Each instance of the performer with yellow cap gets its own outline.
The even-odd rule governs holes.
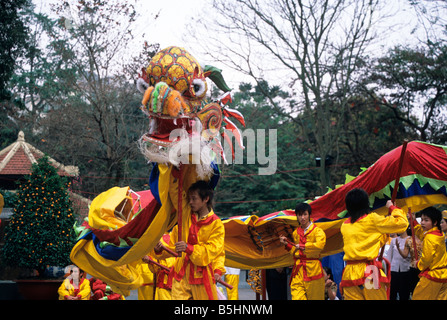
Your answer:
[[[135,268],[142,279],[143,280],[141,285],[138,289],[138,300],[154,300],[155,296],[154,295],[154,274],[147,263],[144,260],[144,256],[142,259],[142,263],[140,263],[136,264]]]

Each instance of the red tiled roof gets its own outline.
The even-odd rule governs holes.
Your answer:
[[[32,163],[36,163],[38,159],[43,157],[44,153],[27,143],[25,141],[23,132],[20,132],[17,141],[0,151],[0,175],[27,175],[31,173]],[[74,211],[76,212],[81,219],[85,218],[88,215],[90,200],[70,191],[70,197],[72,201]],[[64,166],[53,159],[49,157],[49,161],[54,167],[58,169],[58,174],[61,176],[79,176],[79,171],[78,167],[72,166]]]
[[[23,175],[30,174],[32,163],[36,163],[38,159],[44,156],[44,153],[25,142],[23,132],[21,131],[16,142],[12,144],[0,151],[0,175]],[[79,173],[78,168],[73,166],[64,166],[53,159],[49,157],[49,161],[54,167],[58,169],[58,174],[62,176],[77,176]]]
[[[23,148],[19,148],[15,153],[13,157],[8,161],[4,167],[0,172],[0,174],[6,174],[23,175],[30,174],[32,162],[26,155]],[[0,163],[7,156],[5,155],[4,157],[0,157]],[[33,153],[33,156],[38,159],[37,155]]]

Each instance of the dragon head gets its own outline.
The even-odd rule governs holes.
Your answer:
[[[220,135],[229,138],[225,130],[239,131],[229,117],[234,117],[245,127],[244,118],[240,113],[225,106],[226,102],[231,101],[230,89],[225,82],[219,69],[207,65],[202,68],[195,58],[183,48],[172,46],[158,52],[151,60],[148,67],[142,71],[137,82],[138,89],[144,94],[141,109],[149,118],[149,130],[140,138],[140,145],[143,153],[149,161],[156,162],[178,164],[178,157],[172,157],[172,154],[178,155],[179,149],[185,145],[201,144],[201,161],[208,157],[203,157],[205,150],[214,152],[224,158],[224,153],[220,141]],[[224,93],[217,101],[209,102],[206,98],[208,89],[207,78],[213,81]]]

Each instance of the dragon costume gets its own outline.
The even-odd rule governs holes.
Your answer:
[[[165,232],[184,221],[190,214],[186,193],[190,185],[198,180],[208,181],[211,187],[216,187],[220,174],[218,165],[219,159],[226,163],[226,155],[220,142],[222,138],[231,141],[232,135],[242,149],[241,135],[230,118],[234,118],[245,126],[243,115],[225,105],[231,98],[230,91],[223,78],[219,69],[209,66],[202,67],[184,48],[170,47],[158,52],[139,76],[138,87],[142,93],[142,110],[149,118],[149,130],[139,141],[141,151],[153,166],[150,176],[150,190],[136,192],[127,187],[114,187],[97,196],[92,202],[88,218],[81,226],[77,227],[78,239],[70,255],[72,261],[86,272],[110,285],[114,291],[126,296],[144,283],[144,278],[139,272],[143,257],[153,249]],[[223,221],[225,228],[225,266],[243,269],[287,267],[293,264],[292,258],[279,242],[279,234],[289,235],[289,240],[297,223],[293,210],[285,210],[258,217],[253,215],[229,218]],[[339,229],[346,218],[344,199],[347,192],[356,186],[365,189],[370,195],[371,208],[377,213],[386,214],[385,204],[394,188],[399,156],[401,148],[396,148],[385,155],[355,178],[349,176],[345,184],[310,202],[314,223],[325,231],[327,240],[320,257],[343,251],[343,242]],[[396,201],[403,210],[410,208],[414,211],[436,204],[447,204],[447,147],[414,141],[408,144]],[[208,89],[207,78],[213,81],[224,94],[214,102],[207,101],[206,94]],[[185,235],[178,232],[185,242]]]
[[[215,187],[220,175],[218,164],[221,160],[226,161],[225,155],[220,138],[231,140],[231,136],[240,137],[237,127],[229,118],[233,117],[245,126],[244,118],[240,113],[225,106],[231,100],[230,89],[226,84],[219,69],[211,66],[201,67],[197,60],[184,49],[177,47],[168,47],[155,55],[139,76],[137,87],[143,94],[141,110],[149,117],[149,130],[141,138],[139,143],[142,153],[153,165],[150,177],[150,191],[134,192],[129,187],[121,188],[116,187],[106,191],[95,198],[92,202],[87,220],[77,228],[78,240],[71,253],[71,260],[86,272],[110,285],[115,291],[127,296],[131,291],[140,287],[144,281],[138,271],[143,257],[151,251],[166,231],[170,230],[178,221],[179,225],[191,215],[186,193],[191,184],[199,180],[208,181],[211,187]],[[206,97],[208,89],[207,78],[211,79],[224,93],[217,101],[209,102]],[[186,242],[186,238],[179,229],[180,235]]]

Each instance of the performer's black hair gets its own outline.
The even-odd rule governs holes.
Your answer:
[[[419,212],[420,216],[424,215],[428,217],[432,222],[434,227],[436,226],[440,231],[441,229],[440,225],[442,217],[442,213],[437,209],[433,207],[428,207]]]
[[[370,211],[369,197],[365,190],[360,188],[356,188],[351,190],[346,194],[345,199],[346,208],[348,212],[348,214],[351,218],[351,223],[353,223],[359,218],[365,214],[368,214]]]
[[[297,204],[295,209],[295,213],[297,216],[305,212],[306,211],[308,211],[310,217],[311,213],[311,206],[307,203],[302,202],[304,203],[299,203]]]
[[[206,181],[200,180],[192,184],[188,190],[188,194],[193,191],[197,191],[199,196],[202,200],[202,201],[209,197],[208,204],[208,208],[210,209],[212,208],[212,204],[214,193],[213,189],[212,189]]]

